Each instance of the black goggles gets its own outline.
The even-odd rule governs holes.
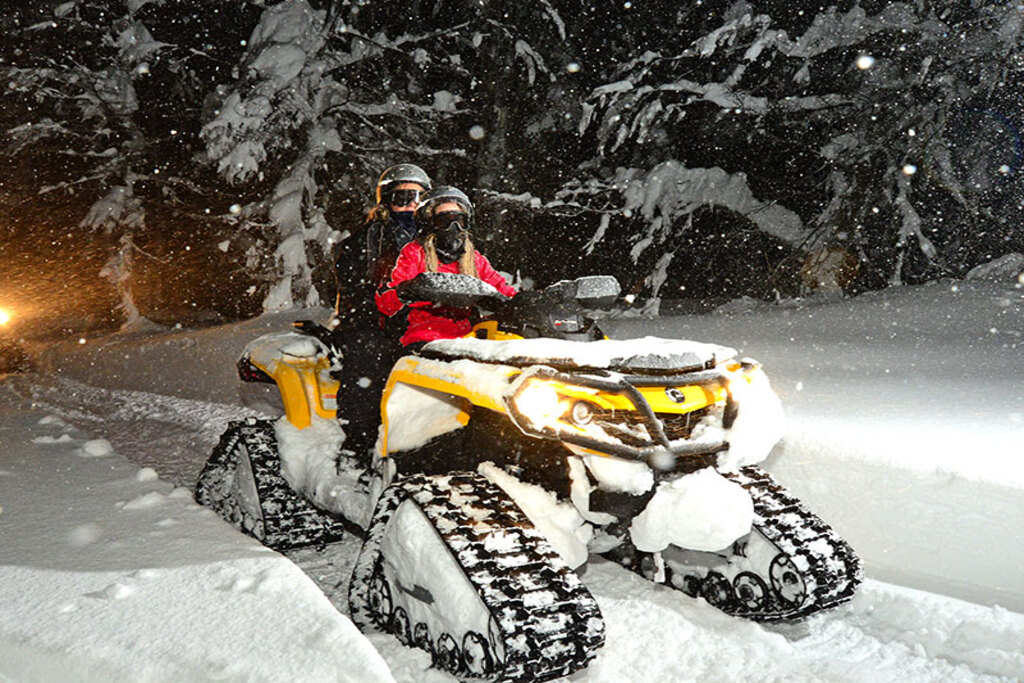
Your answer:
[[[421,190],[409,189],[401,189],[391,191],[388,196],[390,206],[407,206],[419,200],[421,194]]]
[[[465,213],[458,211],[446,211],[431,215],[431,225],[436,230],[450,229],[454,225],[460,230],[467,230],[468,217]]]

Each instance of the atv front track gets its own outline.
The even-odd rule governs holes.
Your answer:
[[[657,556],[637,551],[628,541],[605,556],[650,579],[661,582],[695,597],[700,597],[729,614],[758,621],[797,619],[838,605],[850,600],[862,579],[859,559],[847,543],[761,468],[752,466],[721,474],[744,488],[751,496],[755,508],[752,531],[723,551],[705,552],[670,547]]]
[[[414,475],[396,482],[381,495],[354,570],[349,595],[352,619],[361,627],[391,632],[403,642],[431,652],[434,665],[466,681],[511,682],[544,681],[569,674],[587,665],[604,642],[604,625],[597,603],[579,579],[505,492],[477,474],[467,472],[442,475]],[[401,558],[388,557],[386,550],[404,505],[416,508],[436,534],[436,553],[447,553],[457,564],[456,571],[478,600],[471,611],[463,600],[458,608],[445,604],[460,592],[455,585],[441,595],[424,588],[441,567],[422,566],[416,576],[399,578]]]

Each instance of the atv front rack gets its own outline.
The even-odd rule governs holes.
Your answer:
[[[535,366],[520,375],[504,400],[510,416],[523,433],[541,438],[554,439],[583,449],[647,463],[661,470],[672,466],[677,458],[692,458],[711,456],[728,449],[728,443],[722,439],[694,440],[689,437],[696,422],[707,415],[712,406],[707,405],[688,412],[656,412],[640,389],[661,388],[667,392],[695,386],[727,389],[730,379],[721,369],[708,369],[671,375],[649,375],[609,373],[602,375],[563,372],[547,366]],[[599,438],[564,414],[559,419],[540,424],[523,410],[519,400],[533,380],[542,382],[566,393],[580,395],[580,389],[623,398],[631,407],[627,409],[591,412],[588,420],[600,423],[609,438]],[[728,428],[735,419],[739,407],[726,389],[721,418],[723,427]],[[744,363],[743,371],[756,366]]]

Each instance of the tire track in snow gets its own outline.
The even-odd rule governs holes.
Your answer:
[[[7,377],[3,387],[18,399],[36,409],[49,412],[90,435],[107,439],[119,453],[141,467],[151,467],[164,479],[177,485],[192,488],[213,447],[229,421],[249,416],[267,416],[247,407],[186,399],[146,392],[104,389],[63,378],[50,376],[24,375]]]

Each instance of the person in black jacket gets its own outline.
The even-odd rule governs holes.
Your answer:
[[[374,300],[375,291],[387,282],[401,249],[417,235],[414,217],[420,198],[432,185],[430,178],[422,168],[412,164],[400,164],[387,168],[378,179],[376,190],[376,204],[369,212],[361,228],[342,242],[334,262],[337,296],[332,325],[337,343],[343,355],[339,392],[339,413],[346,435],[345,448],[360,458],[367,457],[376,440],[380,397],[388,371],[402,351],[397,341],[401,334],[401,322],[385,318],[377,310]]]
[[[364,234],[364,239],[355,233],[342,243],[335,260],[335,272],[337,295],[335,312],[336,324],[344,324],[347,319],[355,318],[357,323],[364,322],[363,318],[375,316],[374,294],[379,287],[386,282],[402,248],[416,236],[415,213],[421,195],[432,188],[431,180],[423,169],[413,164],[398,164],[385,170],[379,178],[376,188],[376,204],[368,213],[361,230]]]

